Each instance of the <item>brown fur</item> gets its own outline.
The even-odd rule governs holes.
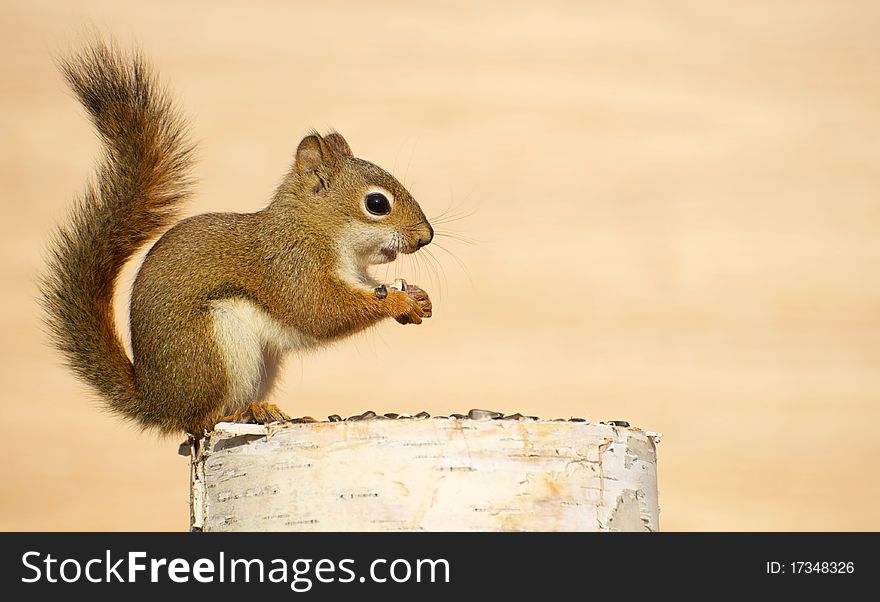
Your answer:
[[[357,229],[380,227],[361,208],[366,189],[380,186],[394,195],[393,211],[381,221],[381,227],[395,230],[398,252],[414,252],[434,235],[418,204],[391,175],[372,164],[352,156],[348,143],[337,133],[308,135],[299,145],[295,162],[267,208],[252,214],[204,214],[184,220],[166,232],[150,250],[136,278],[131,303],[132,362],[127,357],[117,335],[112,314],[113,287],[123,265],[139,247],[168,226],[179,203],[186,198],[190,149],[184,138],[184,126],[141,58],[129,57],[100,44],[62,63],[62,70],[102,136],[108,150],[95,185],[87,187],[67,226],[59,230],[42,290],[51,334],[73,369],[105,398],[112,410],[147,427],[199,434],[221,418],[230,375],[212,331],[212,303],[224,299],[246,298],[278,322],[323,343],[357,332],[389,316],[414,324],[431,315],[428,295],[393,291],[380,300],[368,286],[354,285],[339,276],[340,242]]]

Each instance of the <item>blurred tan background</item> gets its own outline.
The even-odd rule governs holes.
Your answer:
[[[0,279],[2,285],[0,530],[182,530],[188,528],[187,461],[176,454],[179,438],[159,439],[108,417],[47,346],[40,330],[34,285],[46,239],[90,174],[100,151],[89,125],[54,69],[51,56],[74,45],[90,27],[142,45],[192,120],[200,148],[198,197],[188,211],[255,210],[267,201],[306,129],[337,127],[359,155],[395,171],[431,216],[448,210],[465,217],[439,229],[474,239],[474,245],[443,237],[432,251],[443,272],[403,260],[379,277],[403,276],[433,292],[436,317],[417,329],[390,323],[317,354],[290,360],[276,400],[292,414],[322,416],[372,410],[445,414],[480,407],[540,415],[624,420],[665,435],[660,447],[661,526],[668,530],[878,530],[880,396],[880,4],[871,1],[423,3],[399,2],[212,2],[1,2],[0,7]],[[134,266],[125,272],[119,297],[122,324]]]

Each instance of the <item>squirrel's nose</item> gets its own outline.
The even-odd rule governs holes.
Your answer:
[[[417,247],[420,248],[427,245],[432,241],[434,234],[433,229],[430,224],[426,224],[428,229],[428,233],[426,237],[420,235],[417,242]]]

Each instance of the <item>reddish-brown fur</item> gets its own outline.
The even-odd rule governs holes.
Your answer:
[[[113,286],[123,265],[142,245],[168,227],[179,204],[187,198],[190,146],[185,139],[185,127],[143,60],[99,44],[62,63],[61,68],[106,144],[106,154],[95,183],[87,188],[67,225],[57,233],[42,290],[51,334],[75,372],[103,396],[112,410],[147,427],[200,434],[222,417],[232,366],[227,365],[212,330],[212,304],[225,299],[246,299],[282,325],[322,343],[363,330],[388,316],[404,323],[419,323],[431,313],[430,299],[423,291],[392,291],[382,300],[367,285],[351,282],[340,275],[341,255],[349,252],[340,242],[373,227],[396,232],[396,252],[413,252],[431,240],[433,232],[417,203],[392,175],[370,163],[352,156],[348,143],[337,133],[305,136],[298,148],[294,164],[266,209],[252,214],[217,213],[194,216],[170,228],[151,248],[136,278],[131,301],[132,363],[117,336],[112,309]],[[361,204],[366,190],[378,186],[394,195],[393,211],[379,223],[364,215]],[[277,416],[258,403],[250,415]]]

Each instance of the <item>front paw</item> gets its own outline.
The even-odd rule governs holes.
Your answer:
[[[397,322],[404,324],[420,324],[423,319],[432,317],[432,304],[428,293],[419,287],[412,285],[406,285],[403,291],[392,290],[390,292],[395,294],[400,300],[402,311],[398,313],[394,316]]]
[[[415,285],[407,285],[405,289],[406,294],[417,303],[423,313],[423,318],[428,318],[432,317],[432,302],[427,292]]]

